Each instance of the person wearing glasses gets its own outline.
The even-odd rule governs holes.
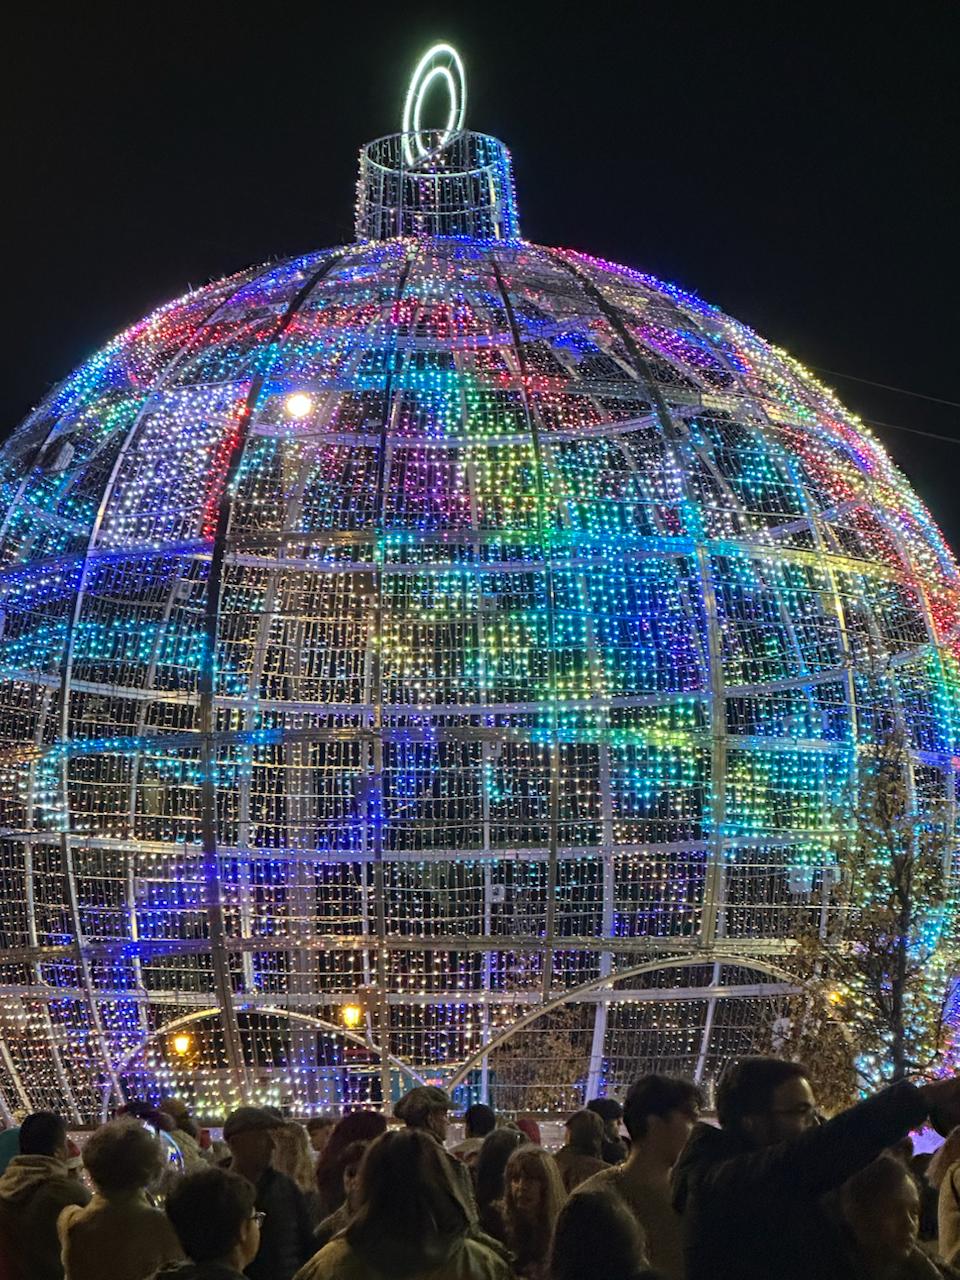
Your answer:
[[[696,1127],[674,1170],[674,1205],[683,1215],[687,1280],[715,1280],[719,1275],[749,1280],[851,1280],[858,1276],[824,1198],[923,1123],[931,1113],[953,1113],[960,1104],[960,1078],[928,1084],[897,1083],[825,1122],[819,1116],[808,1070],[800,1064],[767,1057],[745,1057],[729,1064],[718,1083],[716,1100],[719,1128],[704,1123]]]
[[[166,1201],[166,1212],[188,1261],[165,1268],[158,1273],[157,1280],[231,1280],[245,1280],[244,1271],[259,1252],[264,1213],[255,1209],[255,1188],[246,1178],[222,1169],[210,1168],[183,1176],[173,1187]]]
[[[313,1223],[305,1196],[293,1180],[274,1168],[275,1135],[284,1124],[282,1117],[270,1109],[243,1105],[228,1116],[223,1128],[223,1136],[231,1151],[230,1169],[248,1180],[256,1189],[255,1207],[266,1214],[258,1255],[247,1267],[248,1280],[288,1280],[314,1252]]]

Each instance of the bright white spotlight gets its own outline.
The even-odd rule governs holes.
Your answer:
[[[313,408],[313,402],[310,396],[302,392],[296,392],[287,396],[285,403],[285,408],[287,415],[295,419],[302,419],[308,416]]]

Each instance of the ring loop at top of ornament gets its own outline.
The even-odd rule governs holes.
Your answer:
[[[465,73],[462,61],[456,50],[449,44],[439,42],[425,53],[415,68],[405,100],[402,124],[402,143],[405,163],[411,167],[428,155],[428,149],[423,145],[421,119],[424,100],[429,87],[438,79],[445,83],[449,96],[450,106],[446,124],[440,134],[439,147],[445,146],[453,135],[461,131],[464,124],[466,105]]]

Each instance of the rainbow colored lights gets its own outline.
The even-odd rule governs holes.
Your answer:
[[[858,754],[868,747],[878,699],[895,700],[907,725],[921,807],[955,803],[959,721],[960,582],[954,560],[924,506],[869,431],[793,360],[699,298],[618,265],[508,239],[411,235],[336,248],[229,278],[179,299],[127,330],[50,393],[0,455],[0,1109],[55,1108],[88,1120],[117,1092],[196,1087],[203,1106],[245,1095],[304,1106],[375,1099],[407,1077],[456,1077],[497,1094],[497,1061],[482,1046],[541,1001],[652,961],[667,967],[629,978],[614,1000],[583,992],[584,1088],[613,1088],[649,1060],[709,1077],[727,1052],[747,1046],[763,997],[752,988],[786,967],[790,937],[835,903],[838,859],[854,813]],[[345,1007],[362,1010],[361,1025],[344,1032]]]

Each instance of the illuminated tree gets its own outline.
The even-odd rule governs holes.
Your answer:
[[[918,808],[919,768],[907,746],[903,727],[892,714],[862,764],[856,829],[848,850],[849,902],[843,946],[836,947],[828,972],[834,979],[834,999],[858,1052],[858,1070],[869,1085],[931,1072],[944,1050],[944,1012],[956,938],[950,914],[955,895],[945,813]]]
[[[812,923],[799,932],[791,966],[804,989],[765,1030],[765,1048],[810,1064],[824,1106],[830,1111],[850,1100],[854,1084],[853,1063],[862,1086],[868,1088],[907,1077],[933,1073],[945,1052],[945,1013],[951,975],[955,967],[955,933],[951,915],[955,902],[947,813],[918,804],[917,793],[923,782],[918,764],[909,747],[896,709],[878,718],[876,738],[862,753],[858,776],[856,824],[842,854],[843,878],[831,910],[819,926]]]

